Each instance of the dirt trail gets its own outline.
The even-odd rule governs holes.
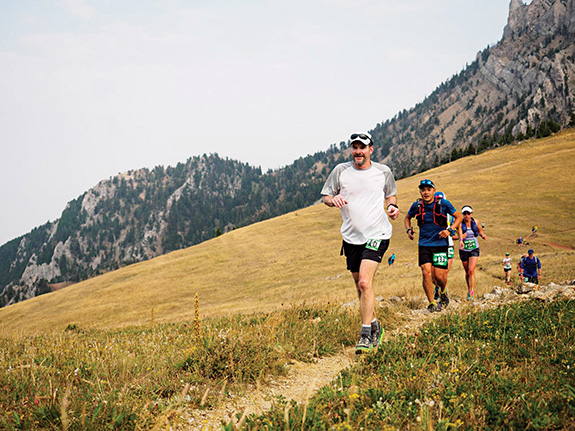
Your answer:
[[[298,404],[307,402],[317,390],[333,381],[342,370],[351,366],[355,361],[354,348],[348,348],[334,356],[322,358],[313,363],[295,362],[291,364],[286,377],[275,377],[265,385],[255,385],[248,390],[245,395],[237,396],[231,395],[221,401],[217,409],[209,410],[186,410],[183,415],[187,424],[177,427],[177,431],[199,431],[220,430],[223,422],[228,423],[232,420],[237,430],[241,428],[244,418],[253,413],[258,414],[270,409],[272,405],[280,396],[287,400],[295,400]],[[559,296],[575,299],[575,280],[561,285],[551,284],[538,288],[530,284],[532,290],[526,294],[518,294],[515,289],[497,287],[472,304],[453,297],[448,308],[441,313],[456,313],[465,307],[473,307],[477,309],[493,308],[506,303],[534,298],[548,302]],[[399,334],[414,334],[427,321],[440,316],[440,313],[429,313],[426,309],[416,310],[405,309],[405,325],[385,334],[385,339],[389,340]],[[383,303],[379,306],[394,306]],[[239,413],[241,418],[237,419]]]
[[[294,400],[298,403],[303,403],[310,399],[319,389],[334,380],[339,373],[353,363],[355,354],[353,348],[349,348],[333,356],[321,358],[312,363],[304,363],[295,361],[289,365],[287,377],[275,377],[263,386],[258,384],[248,389],[248,394],[240,396],[229,396],[221,402],[218,408],[210,410],[194,410],[185,412],[184,416],[189,425],[178,427],[178,430],[220,430],[222,422],[228,423],[233,420],[237,427],[245,418],[253,413],[258,414],[270,409],[273,402],[281,396],[287,400]],[[242,416],[239,421],[236,416],[238,413]]]
[[[575,249],[574,247],[566,246],[548,242],[543,242],[544,245],[566,250],[575,251]]]

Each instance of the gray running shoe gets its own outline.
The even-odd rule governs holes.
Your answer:
[[[450,301],[448,296],[447,293],[447,289],[445,289],[443,293],[440,294],[440,298],[442,307],[447,307]]]
[[[356,354],[361,354],[365,352],[369,352],[372,348],[371,337],[368,335],[364,334],[360,334],[360,337],[357,345],[356,346]]]
[[[384,329],[382,327],[380,322],[376,320],[375,328],[373,324],[372,326],[371,337],[371,341],[374,348],[378,347],[379,344],[384,333]]]
[[[431,303],[430,303],[427,308],[427,309],[430,313],[439,312],[442,310],[436,306],[438,305]]]

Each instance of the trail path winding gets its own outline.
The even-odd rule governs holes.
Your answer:
[[[307,402],[319,389],[333,381],[341,371],[351,366],[355,360],[354,348],[348,348],[336,355],[319,359],[313,363],[292,362],[289,366],[287,377],[276,377],[264,385],[255,385],[248,390],[245,395],[223,397],[218,408],[210,410],[184,410],[183,415],[187,424],[177,427],[177,431],[199,431],[220,430],[223,423],[233,422],[239,430],[245,418],[253,413],[258,414],[270,409],[272,405],[280,396],[287,400],[295,400],[298,404]],[[454,297],[444,313],[456,313],[465,307],[475,307],[477,310],[496,307],[506,303],[526,300],[533,298],[548,302],[559,296],[575,299],[575,281],[558,285],[551,283],[538,289],[531,284],[526,290],[534,289],[525,294],[518,294],[515,289],[495,287],[492,292],[485,295],[471,304]],[[405,325],[385,334],[386,341],[401,333],[406,334],[415,334],[424,323],[439,316],[439,313],[430,313],[425,310],[416,310],[406,309],[404,313]],[[379,306],[393,306],[388,303]]]

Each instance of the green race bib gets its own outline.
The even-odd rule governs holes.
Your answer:
[[[447,267],[448,265],[448,260],[447,253],[445,252],[442,252],[438,253],[434,253],[433,256],[433,266],[440,267]]]
[[[463,240],[464,246],[464,250],[468,251],[475,250],[477,247],[477,243],[475,238],[471,239],[465,239]]]
[[[366,245],[365,247],[370,250],[377,251],[379,248],[382,240],[380,239],[371,239],[369,240],[368,240]]]

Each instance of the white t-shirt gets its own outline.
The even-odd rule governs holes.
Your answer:
[[[341,228],[341,233],[345,242],[352,244],[363,244],[372,239],[390,239],[392,232],[392,227],[386,214],[385,203],[386,198],[397,194],[397,188],[392,172],[388,166],[374,162],[366,169],[357,169],[351,161],[336,166],[329,176],[321,191],[322,195],[334,196],[340,194],[348,203],[340,209],[343,221]]]

